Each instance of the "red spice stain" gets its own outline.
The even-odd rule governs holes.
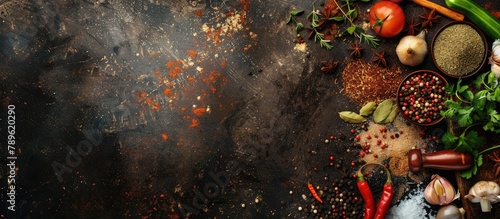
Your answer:
[[[186,109],[186,107],[181,107],[181,111],[185,111]]]
[[[250,0],[241,0],[243,10],[247,12],[251,11],[250,10],[250,2],[251,4]]]
[[[244,12],[240,12],[240,16],[239,21],[243,24],[247,23],[246,22],[246,13]]]
[[[155,102],[152,107],[152,109],[156,111],[160,109],[160,104],[157,102]]]
[[[146,92],[138,92],[137,94],[139,98],[143,99],[147,96]]]
[[[221,64],[221,66],[225,67],[226,65],[227,67],[227,61],[222,61]]]
[[[168,68],[172,68],[174,64],[174,62],[173,61],[169,61],[168,63],[167,61],[166,67]]]
[[[164,133],[161,135],[163,140],[168,140],[168,135]],[[163,195],[163,194],[162,193],[162,195]]]
[[[197,107],[199,108],[194,108],[193,111],[194,114],[199,117],[203,115],[206,111],[206,110],[205,108]]]
[[[202,10],[197,10],[195,11],[196,15],[197,16],[199,17],[202,16],[202,12],[203,14]]]
[[[221,75],[222,74],[213,70],[212,69],[209,73],[208,77],[203,79],[202,81],[207,84],[208,84],[212,83],[216,81],[216,78],[220,77]]]
[[[180,216],[176,214],[171,214],[167,215],[168,219],[180,219]]]
[[[150,51],[148,51],[151,56],[155,58],[157,58],[159,56],[160,52],[156,51],[148,50]]]
[[[164,91],[164,95],[168,97],[171,97],[172,95],[172,90],[170,88],[166,88]]]
[[[500,19],[500,11],[492,11],[491,13],[498,19]]]
[[[182,69],[178,66],[175,66],[174,69],[169,72],[169,74],[172,78],[176,78],[179,74],[181,70]]]
[[[159,76],[161,72],[159,71],[161,70],[155,70],[154,74],[157,76]]]
[[[197,119],[192,119],[191,122],[190,128],[194,128],[199,126],[199,123]]]
[[[492,2],[488,2],[484,5],[484,9],[489,10],[491,7]]]
[[[484,5],[484,9],[489,11],[492,15],[498,19],[500,19],[500,11],[498,10],[491,10],[491,7],[493,2],[488,2]]]
[[[192,83],[195,82],[195,78],[191,76],[189,78],[188,76],[188,81]]]
[[[193,60],[197,54],[198,53],[194,50],[188,50],[188,56],[190,56]]]
[[[213,41],[214,41],[216,45],[219,45],[220,41],[219,38],[222,30],[221,29],[217,29],[219,30],[216,30],[214,35],[213,37]]]

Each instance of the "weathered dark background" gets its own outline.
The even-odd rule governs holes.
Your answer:
[[[345,146],[351,144],[349,130],[360,128],[341,121],[336,112],[358,109],[358,104],[338,92],[342,87],[340,74],[350,53],[347,49],[354,38],[349,36],[334,40],[334,49],[327,51],[311,40],[306,40],[307,51],[294,50],[295,28],[286,22],[289,11],[295,9],[310,11],[312,1],[188,0],[1,0],[0,5],[0,78],[2,155],[7,155],[5,145],[7,105],[15,104],[18,159],[16,213],[7,212],[5,199],[7,168],[4,163],[0,166],[1,193],[0,216],[7,218],[101,218],[177,218],[190,211],[193,218],[303,218],[309,215],[296,209],[310,201],[301,199],[301,194],[308,194],[306,182],[317,182],[327,187],[344,172],[328,166],[328,156],[346,157],[342,167],[349,175],[356,170],[349,165],[357,153],[345,153]],[[399,37],[381,42],[377,50],[365,45],[363,58],[369,61],[375,51],[387,49],[390,65],[398,65],[394,49]],[[209,184],[213,190],[213,182],[225,185],[223,192],[215,191],[200,211],[193,205],[193,199]],[[340,64],[332,74],[325,74],[319,70],[321,61],[337,60]],[[406,14],[418,17],[423,8],[410,2],[402,2]],[[401,67],[405,74],[418,69],[436,69],[428,56],[423,66],[416,68]],[[496,1],[477,1],[493,10],[500,8]],[[89,143],[93,146],[84,153],[76,151]],[[374,3],[358,3],[363,12]],[[338,137],[332,144],[323,144],[332,135]],[[438,28],[429,29],[428,42]],[[441,17],[439,26],[450,20]],[[327,173],[330,180],[322,181]]]

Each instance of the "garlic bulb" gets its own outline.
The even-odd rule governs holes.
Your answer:
[[[405,65],[412,66],[417,66],[423,62],[428,51],[427,44],[425,40],[426,30],[422,30],[417,36],[409,35],[402,38],[396,48],[396,53],[401,63]]]
[[[495,75],[496,78],[500,78],[500,40],[498,39],[494,41],[492,45],[492,54],[489,60],[489,64],[491,64],[491,70]]]
[[[459,196],[456,193],[455,189],[451,183],[448,180],[436,174],[432,176],[432,181],[429,183],[424,191],[424,197],[427,202],[431,204],[438,205],[446,205],[450,203],[456,198]]]
[[[474,185],[470,188],[469,193],[464,197],[473,203],[480,203],[482,212],[490,212],[492,208],[492,204],[495,203],[500,202],[500,186],[496,182],[492,181],[479,181]]]

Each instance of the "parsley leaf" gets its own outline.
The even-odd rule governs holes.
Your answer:
[[[443,143],[447,149],[453,148],[455,146],[458,139],[458,137],[449,132],[445,132],[442,137],[441,139]]]
[[[474,107],[468,106],[469,107],[459,109],[457,110],[458,114],[457,117],[459,126],[464,127],[471,125],[473,122],[471,115],[471,114],[474,109]]]
[[[473,167],[466,171],[462,171],[461,176],[468,179],[477,173],[478,169],[483,164],[483,158],[482,153],[496,148],[500,148],[500,145],[495,146],[491,146],[479,152],[486,144],[486,138],[479,135],[479,132],[470,128],[473,127],[481,127],[484,131],[500,133],[500,114],[497,110],[500,100],[500,79],[496,78],[493,72],[489,71],[477,76],[472,82],[473,89],[468,85],[463,83],[462,79],[458,79],[456,83],[450,83],[444,88],[452,98],[444,102],[445,109],[441,110],[440,113],[443,117],[450,119],[458,125],[458,128],[463,128],[462,132],[455,136],[449,129],[441,138],[445,148],[459,151],[472,153],[475,161]]]

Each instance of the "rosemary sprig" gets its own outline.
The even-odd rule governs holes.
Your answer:
[[[311,19],[311,25],[314,29],[315,28],[319,27],[318,21],[319,23],[319,16],[322,15],[318,12],[313,8],[313,9],[306,18]]]
[[[324,34],[319,32],[315,29],[314,28],[315,33],[315,37],[314,38],[315,42],[319,41],[319,43],[322,48],[326,48],[328,50],[332,49],[334,47],[330,44],[330,40],[325,40],[324,38]]]

